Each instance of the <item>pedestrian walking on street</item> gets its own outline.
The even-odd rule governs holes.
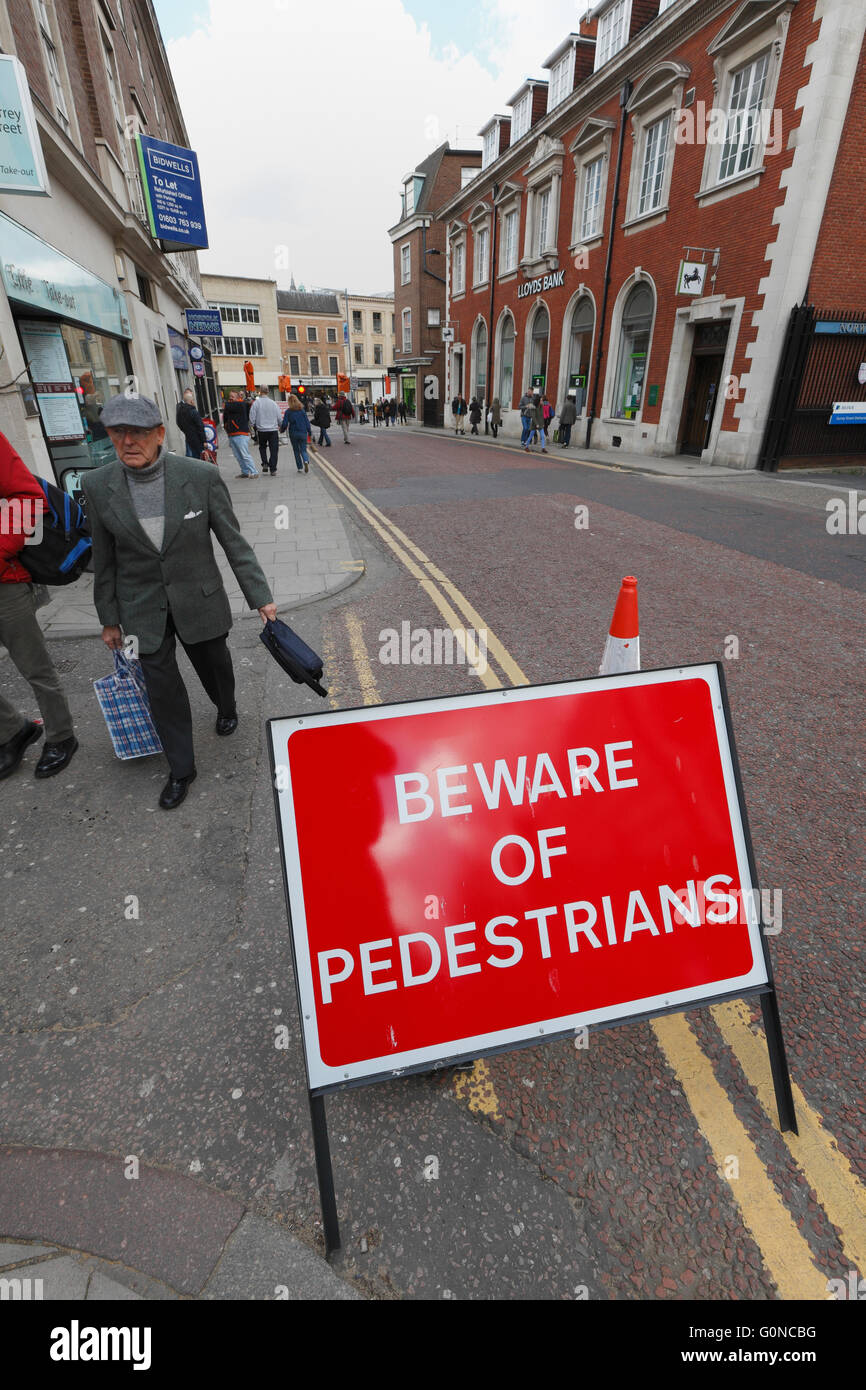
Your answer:
[[[345,445],[349,443],[349,426],[351,421],[355,415],[354,407],[349,397],[344,395],[338,399],[336,411],[337,415],[342,431]]]
[[[401,424],[406,425],[407,423],[407,416],[408,412],[405,400],[401,399],[399,406],[399,415]]]
[[[491,408],[488,414],[488,420],[494,439],[496,439],[501,425],[501,408],[499,398],[497,397],[493,399]]]
[[[576,400],[574,394],[569,394],[559,416],[560,426],[560,447],[567,448],[570,444],[571,430],[577,418]]]
[[[452,401],[452,411],[455,422],[455,435],[465,433],[465,419],[467,411],[466,401],[459,392]]]
[[[271,591],[252,548],[241,534],[225,482],[210,464],[166,452],[165,429],[156,403],[144,397],[115,396],[106,404],[102,417],[118,460],[88,472],[83,482],[92,534],[94,567],[94,602],[103,627],[102,638],[109,649],[120,649],[124,633],[135,635],[154,723],[169,763],[169,777],[158,802],[167,811],[179,807],[196,775],[190,703],[176,660],[176,640],[180,641],[217,713],[215,732],[222,737],[233,734],[238,724],[233,666],[227,643],[232,614],[213,551],[211,532],[217,537],[250,608],[257,608],[264,623],[277,617]]]
[[[482,418],[482,409],[476,397],[473,397],[469,405],[469,418],[471,425],[471,434],[475,435],[479,434],[478,426]]]
[[[533,393],[528,387],[520,399],[519,406],[522,430],[521,443],[525,451],[528,451],[528,442],[533,429],[532,411],[533,403]]]
[[[259,476],[249,452],[249,413],[241,391],[232,391],[224,408],[223,423],[233,453],[242,471],[238,476],[242,478]]]
[[[372,422],[374,427],[379,427],[381,424],[381,401],[380,401],[372,405],[371,410]]]
[[[272,475],[276,473],[279,457],[279,435],[281,428],[282,413],[277,403],[271,399],[268,386],[263,386],[250,411],[250,426],[256,430],[263,474],[269,470]]]
[[[318,445],[320,446],[324,443],[327,447],[331,447],[331,442],[328,432],[332,422],[330,410],[326,402],[316,397],[314,404],[314,410],[312,420],[313,424],[318,427],[319,431]]]
[[[186,443],[186,456],[200,459],[207,442],[202,418],[195,405],[195,395],[190,387],[184,391],[182,401],[177,403],[176,414],[176,423],[184,435]]]
[[[396,398],[391,398],[389,404],[390,423],[394,428],[397,425],[398,413]]]
[[[290,394],[288,406],[283,418],[282,428],[287,431],[293,450],[298,473],[309,473],[309,463],[306,444],[311,441],[311,427],[309,418],[300,399],[294,394]]]
[[[23,550],[28,536],[34,534],[44,501],[41,486],[4,435],[0,434],[0,499],[13,505],[4,508],[0,539],[0,642],[6,649],[13,665],[28,683],[41,713],[42,724],[27,718],[0,691],[0,780],[9,776],[18,768],[26,748],[45,734],[46,741],[33,775],[41,779],[56,775],[67,766],[78,747],[71,712],[36,616],[38,595],[31,575],[16,557]]]
[[[542,400],[540,395],[536,393],[531,406],[532,442],[537,438],[541,445],[541,452],[546,453],[546,441],[544,409]]]
[[[551,430],[551,423],[555,415],[555,410],[553,406],[549,401],[547,395],[543,395],[542,400],[542,406],[544,418],[546,435],[549,435]]]

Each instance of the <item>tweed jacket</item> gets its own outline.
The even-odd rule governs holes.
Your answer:
[[[165,453],[165,525],[162,546],[158,550],[141,527],[132,504],[123,464],[118,460],[87,473],[83,480],[87,514],[92,530],[94,570],[94,601],[102,626],[120,626],[126,636],[135,635],[143,654],[155,653],[163,640],[169,609],[181,640],[193,644],[224,635],[232,625],[231,610],[213,550],[211,531],[222,546],[249,606],[256,609],[273,601],[269,585],[252,548],[241,533],[227,487],[213,464]]]

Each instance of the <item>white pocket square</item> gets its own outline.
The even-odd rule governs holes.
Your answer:
[[[191,511],[184,515],[183,520],[192,519],[202,514],[201,510],[197,511]]]

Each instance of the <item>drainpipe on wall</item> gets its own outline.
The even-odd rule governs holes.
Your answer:
[[[586,430],[585,448],[589,449],[593,422],[595,418],[603,352],[604,335],[611,274],[613,243],[618,205],[626,123],[626,109],[632,90],[632,82],[628,79],[624,82],[620,95],[621,117],[614,188],[609,226],[608,242],[602,303],[598,328],[597,348],[592,397]]]
[[[495,182],[492,186],[492,219],[490,264],[489,268],[490,280],[490,299],[488,331],[485,400],[483,404],[484,414],[484,432],[486,436],[489,432],[488,414],[492,400],[491,383],[494,325],[493,326],[495,274],[497,238],[497,221],[496,200],[500,186]]]

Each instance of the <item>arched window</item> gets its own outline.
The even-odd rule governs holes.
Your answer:
[[[582,297],[575,306],[572,316],[569,342],[566,384],[566,392],[574,394],[578,415],[584,410],[587,393],[594,322],[594,309],[592,301],[589,297]]]
[[[500,405],[503,410],[511,408],[513,399],[514,362],[515,342],[515,326],[513,318],[509,312],[504,318],[500,330],[499,375],[498,393]]]
[[[543,379],[540,384],[536,382],[536,388],[543,392],[546,387],[548,348],[550,327],[549,316],[546,309],[542,304],[537,311],[533,320],[531,338],[530,375],[531,379],[538,377]]]
[[[474,356],[474,376],[473,393],[480,402],[484,402],[486,395],[487,348],[487,332],[486,325],[483,320],[478,322],[475,329],[473,350]]]
[[[614,395],[610,406],[613,419],[636,420],[642,402],[650,337],[654,311],[654,297],[651,288],[645,282],[638,282],[630,291],[623,308]]]

